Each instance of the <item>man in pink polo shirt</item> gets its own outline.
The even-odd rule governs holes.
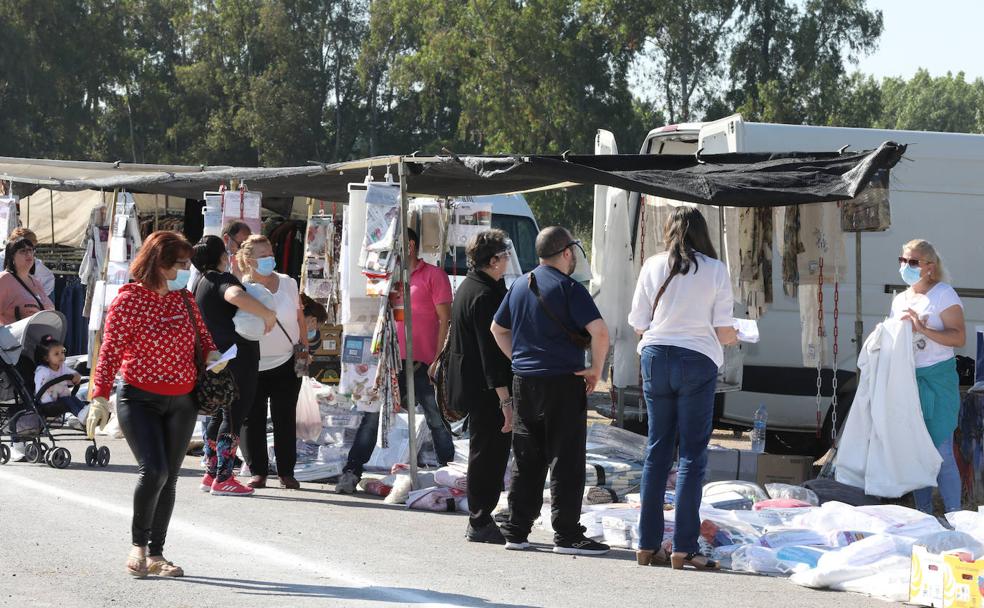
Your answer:
[[[409,257],[412,329],[412,380],[414,384],[416,401],[421,407],[432,435],[439,463],[443,465],[454,460],[454,447],[451,435],[439,410],[430,377],[439,350],[446,340],[450,322],[452,294],[449,278],[443,270],[418,258],[418,235],[409,229]],[[346,494],[353,492],[374,449],[378,431],[379,413],[364,413],[341,477],[336,486],[336,492]],[[401,357],[407,358],[403,322],[397,321],[397,328]],[[406,368],[400,374],[401,393],[405,396]]]

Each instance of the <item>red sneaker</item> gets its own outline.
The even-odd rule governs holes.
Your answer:
[[[208,473],[206,473],[202,479],[200,489],[203,492],[210,492],[215,479],[213,476]]]
[[[211,487],[210,491],[213,496],[250,496],[254,494],[254,490],[241,484],[235,477],[231,477],[224,481],[220,482],[216,480]]]

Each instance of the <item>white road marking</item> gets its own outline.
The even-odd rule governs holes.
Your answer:
[[[307,557],[296,555],[265,544],[250,541],[173,517],[169,526],[169,532],[175,531],[194,537],[197,541],[214,545],[226,555],[231,551],[251,555],[284,568],[288,571],[302,569],[314,575],[336,581],[347,587],[360,587],[372,588],[374,593],[388,597],[393,601],[424,607],[444,608],[459,605],[431,601],[431,597],[428,593],[405,588],[395,589],[352,572],[319,564]],[[90,496],[80,494],[35,480],[21,477],[11,472],[0,469],[0,480],[31,490],[74,502],[91,509],[98,509],[129,520],[133,510]],[[374,598],[368,597],[369,602]]]

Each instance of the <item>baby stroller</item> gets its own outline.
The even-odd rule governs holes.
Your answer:
[[[72,457],[69,449],[56,445],[56,438],[82,440],[88,443],[85,455],[86,464],[91,467],[98,465],[104,467],[109,464],[110,456],[109,448],[87,438],[85,432],[63,427],[54,429],[43,414],[45,410],[40,401],[46,390],[58,383],[70,380],[72,376],[60,376],[40,387],[33,387],[34,367],[33,355],[44,336],[50,336],[62,341],[65,333],[65,319],[61,313],[54,311],[42,311],[8,326],[0,326],[0,465],[8,463],[11,456],[11,447],[1,442],[7,436],[11,445],[16,441],[28,442],[24,451],[27,462],[37,463],[43,461],[53,468],[65,469],[71,464]],[[73,390],[73,397],[78,389],[77,385]]]

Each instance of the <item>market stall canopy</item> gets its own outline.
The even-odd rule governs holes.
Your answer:
[[[858,152],[699,155],[693,156],[622,155],[378,157],[342,163],[276,168],[186,167],[64,161],[44,161],[0,157],[0,179],[58,190],[124,190],[201,199],[202,192],[236,180],[268,197],[306,196],[329,201],[347,201],[348,184],[364,180],[368,173],[380,181],[388,171],[395,176],[401,158],[407,165],[407,190],[409,194],[439,196],[469,196],[532,191],[582,185],[603,185],[687,202],[744,207],[772,206],[852,199],[861,192],[877,171],[893,167],[905,152],[906,146],[888,141],[872,151]]]

